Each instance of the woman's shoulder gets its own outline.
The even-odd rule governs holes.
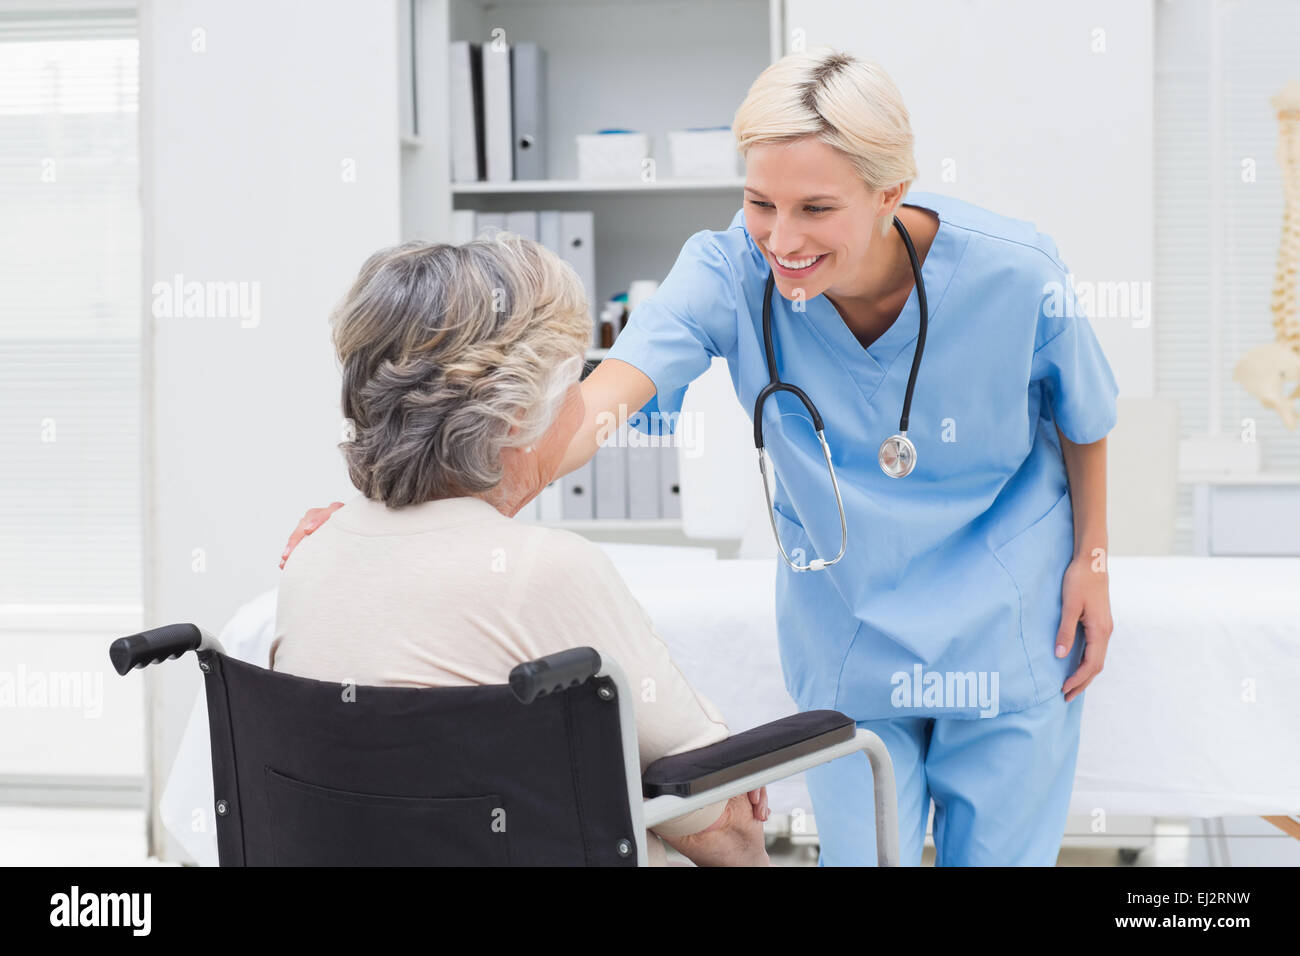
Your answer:
[[[961,233],[990,257],[1003,264],[1010,263],[1031,272],[1054,276],[1067,271],[1060,258],[1056,242],[1050,235],[1039,230],[1035,222],[1004,215],[973,203],[943,194],[924,191],[909,191],[902,203],[931,210],[938,215],[942,226]]]
[[[721,229],[703,229],[691,234],[683,245],[679,260],[686,260],[718,273],[741,279],[750,274],[766,275],[766,264],[761,252],[747,232],[743,208],[736,212],[728,225]]]
[[[534,558],[532,573],[534,587],[564,592],[599,590],[607,587],[611,578],[622,581],[611,559],[600,546],[574,531],[516,520],[516,525],[523,525],[531,539]]]
[[[528,578],[522,599],[539,614],[543,608],[560,610],[568,616],[573,628],[634,634],[649,624],[644,611],[610,557],[601,546],[572,531],[528,524],[530,538]]]

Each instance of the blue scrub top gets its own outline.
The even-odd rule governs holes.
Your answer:
[[[911,191],[903,204],[932,210],[941,222],[922,267],[929,307],[928,330],[907,432],[917,448],[917,467],[904,479],[889,478],[878,467],[878,445],[897,430],[919,325],[916,288],[895,323],[866,350],[823,294],[796,305],[773,290],[773,326],[779,375],[807,392],[822,415],[846,512],[848,540],[845,558],[827,570],[796,572],[777,559],[776,594],[780,651],[787,688],[801,709],[834,708],[857,720],[914,715],[972,718],[1022,710],[1055,696],[1082,656],[1082,627],[1067,658],[1054,657],[1063,575],[1073,553],[1073,517],[1057,427],[1076,444],[1102,440],[1116,423],[1117,384],[1085,315],[1076,310],[1067,270],[1050,238],[1025,223],[943,195]],[[759,390],[769,381],[762,340],[762,298],[769,267],[745,227],[743,208],[725,231],[702,230],[690,237],[656,295],[639,306],[607,355],[637,367],[653,380],[658,393],[631,422],[643,431],[674,429],[686,387],[719,356],[726,358],[737,397],[750,416]],[[764,442],[774,466],[776,524],[791,559],[832,558],[840,548],[840,524],[825,461],[806,411],[794,396],[777,392],[764,404]],[[995,691],[994,714],[975,690]]]

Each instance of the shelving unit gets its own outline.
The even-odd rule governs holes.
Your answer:
[[[493,182],[457,183],[452,185],[453,194],[458,196],[507,194],[518,195],[565,193],[618,193],[635,194],[639,193],[737,191],[743,189],[744,177],[724,179],[664,179],[651,182],[621,181],[549,180],[514,181],[509,183]]]
[[[541,522],[550,527],[572,530],[587,531],[659,531],[680,529],[682,522],[678,519],[593,519],[589,520],[568,520]]]
[[[774,58],[781,0],[718,0],[704,4],[670,0],[516,0],[497,4],[470,0],[411,0],[410,32],[414,39],[413,98],[418,112],[402,148],[403,238],[448,239],[453,208],[495,212],[526,208],[590,210],[595,214],[596,308],[637,278],[663,280],[686,239],[699,229],[724,229],[742,205],[743,176],[688,180],[673,176],[667,149],[668,130],[727,125],[755,78]],[[535,42],[546,51],[547,179],[538,181],[451,183],[450,175],[448,77],[448,46],[454,41],[488,42],[499,29],[508,43]],[[606,128],[634,129],[648,134],[659,177],[652,183],[577,180],[576,135]]]
[[[518,0],[497,4],[470,0],[411,0],[412,90],[418,113],[402,141],[403,238],[449,240],[453,209],[500,212],[522,209],[592,210],[596,251],[595,311],[638,278],[663,281],[688,237],[701,229],[725,229],[742,205],[743,176],[689,180],[673,176],[667,150],[668,130],[727,125],[757,75],[778,56],[782,0],[720,0],[704,4],[670,0]],[[488,42],[501,29],[508,43],[535,42],[546,51],[547,180],[452,183],[450,177],[448,77],[448,47],[452,41]],[[608,128],[634,129],[649,134],[658,177],[654,182],[577,180],[576,135]],[[682,537],[680,520],[597,520],[554,524],[605,539],[701,544]],[[592,348],[586,358],[599,361],[607,350]]]

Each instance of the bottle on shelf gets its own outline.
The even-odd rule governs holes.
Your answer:
[[[628,292],[621,292],[612,297],[611,304],[617,307],[614,316],[615,338],[625,328],[629,314],[627,306],[628,300]]]
[[[606,349],[612,346],[617,335],[621,328],[621,323],[624,310],[622,305],[616,297],[605,303],[601,313],[599,324],[599,348]]]

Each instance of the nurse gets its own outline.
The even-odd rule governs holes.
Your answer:
[[[673,430],[686,387],[721,355],[746,411],[769,380],[762,326],[765,283],[773,275],[772,326],[779,379],[804,389],[821,414],[845,512],[848,542],[842,559],[820,570],[793,570],[839,554],[842,523],[826,461],[805,406],[790,392],[776,392],[762,407],[763,439],[774,470],[773,523],[789,559],[776,562],[778,635],[786,685],[801,709],[838,709],[884,739],[897,778],[902,862],[919,864],[931,800],[939,865],[1053,865],[1060,847],[1071,794],[1085,689],[1101,670],[1112,628],[1106,569],[1105,438],[1116,422],[1116,381],[1085,317],[1075,311],[1068,270],[1050,238],[1024,223],[942,195],[908,192],[917,175],[908,113],[892,81],[878,66],[823,48],[784,57],[758,76],[732,123],[746,166],[744,206],[725,230],[694,233],[656,294],[637,308],[605,359],[581,385],[588,415],[561,468],[562,475],[588,461],[598,448],[598,425],[615,415],[643,430]],[[871,864],[876,860],[870,769],[858,753],[806,773],[825,864]],[[920,305],[909,252],[896,218],[915,245],[928,307],[928,326],[906,434],[916,448],[915,468],[902,479],[886,473],[878,456],[882,441],[897,432],[920,327]]]

